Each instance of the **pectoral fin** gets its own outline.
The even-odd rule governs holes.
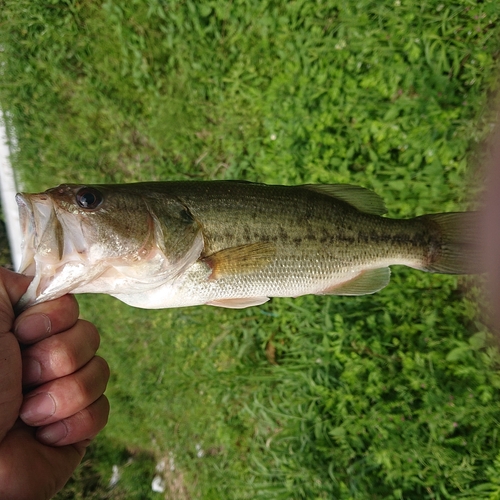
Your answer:
[[[247,274],[260,270],[270,263],[276,253],[276,249],[274,243],[261,242],[224,249],[202,259],[212,270],[210,279],[218,279],[222,277],[230,275]]]
[[[372,269],[363,271],[354,278],[338,285],[332,287],[321,292],[320,294],[337,295],[349,295],[354,296],[359,295],[372,294],[387,286],[390,280],[390,267],[383,267],[385,268]]]

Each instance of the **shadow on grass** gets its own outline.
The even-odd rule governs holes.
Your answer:
[[[77,500],[81,499],[90,500],[113,499],[118,500],[136,498],[146,499],[151,498],[158,498],[158,495],[152,492],[151,486],[155,473],[156,459],[150,451],[134,448],[128,448],[101,435],[101,436],[90,445],[82,462],[64,488],[54,499],[59,500]]]

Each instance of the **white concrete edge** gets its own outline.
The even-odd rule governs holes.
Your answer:
[[[10,153],[7,133],[5,116],[0,109],[0,196],[9,242],[13,266],[17,270],[20,268],[22,253],[21,247],[22,243],[22,239],[18,208],[15,198],[18,188],[14,172],[10,160]]]

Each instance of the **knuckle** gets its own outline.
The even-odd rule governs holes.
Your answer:
[[[109,379],[110,375],[110,370],[109,365],[105,359],[100,356],[96,356],[92,359],[98,364],[98,369],[101,373],[105,375],[106,382]]]
[[[88,321],[84,320],[80,320],[85,327],[88,342],[94,352],[96,352],[100,345],[100,336],[98,331],[95,325]]]
[[[77,363],[76,354],[73,350],[68,348],[68,345],[56,336],[53,336],[37,345],[30,348],[25,354],[37,359],[40,363],[42,372],[41,379],[46,380],[72,373],[77,367]]]
[[[97,422],[96,416],[94,411],[92,411],[92,405],[90,406],[85,408],[78,413],[78,417],[80,421],[80,422],[84,423],[85,427],[89,429],[89,434],[95,429]]]
[[[67,425],[70,427],[71,431],[78,432],[84,432],[84,435],[79,435],[77,439],[91,439],[104,428],[108,421],[109,409],[109,404],[107,398],[103,395],[88,406],[67,419]]]
[[[67,344],[63,342],[56,338],[55,337],[50,354],[51,362],[51,366],[54,372],[58,374],[69,373],[73,372],[76,368],[76,358],[75,354],[72,349],[68,349]]]
[[[87,402],[92,400],[93,392],[93,385],[91,382],[91,380],[80,376],[75,377],[73,382],[74,386],[73,394],[75,395],[75,399],[80,402],[79,405],[85,405]]]
[[[76,299],[73,295],[69,294],[67,294],[62,296],[57,299],[59,308],[63,309],[64,310],[68,310],[72,311],[77,317],[79,313],[79,307],[78,303]]]
[[[109,377],[109,367],[106,361],[99,356],[94,356],[85,367],[85,374],[82,373],[82,376],[76,378],[76,382],[78,385],[78,390],[83,396],[85,400],[92,400],[92,402],[98,399],[102,394],[106,388]]]
[[[110,407],[109,402],[106,396],[102,395],[98,399],[89,409],[92,414],[92,418],[94,423],[94,431],[98,432],[104,428],[108,422],[109,412]]]

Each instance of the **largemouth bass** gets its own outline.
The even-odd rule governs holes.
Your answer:
[[[380,197],[367,189],[349,185],[276,186],[236,181],[210,181],[206,182],[154,182],[114,185],[86,185],[64,184],[41,193],[17,195],[24,242],[20,272],[35,277],[19,304],[20,309],[70,293],[107,293],[130,305],[143,308],[166,308],[206,304],[232,308],[240,308],[261,304],[273,297],[295,297],[307,294],[359,295],[377,292],[390,282],[390,265],[404,265],[424,271],[442,273],[469,273],[478,271],[474,227],[477,222],[475,213],[442,213],[401,220],[382,217],[386,209]]]

